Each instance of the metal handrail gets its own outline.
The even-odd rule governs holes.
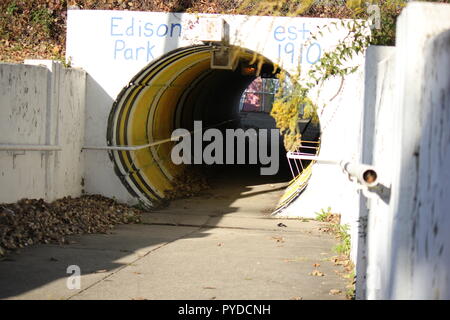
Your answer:
[[[173,141],[177,141],[181,138],[192,134],[197,131],[193,130],[186,134],[168,138],[161,140],[142,145],[126,146],[85,146],[81,149],[88,150],[101,150],[122,151],[135,151],[147,148],[165,143]],[[232,120],[227,120],[206,128],[201,129],[207,129],[217,127],[230,122],[236,121],[238,119],[230,119]]]
[[[28,145],[22,144],[0,144],[0,151],[60,151],[62,150],[61,146],[57,145],[37,145],[32,144]]]

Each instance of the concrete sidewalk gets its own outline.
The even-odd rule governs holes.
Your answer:
[[[345,293],[345,280],[334,272],[341,270],[329,260],[333,254],[330,249],[335,243],[334,239],[317,231],[319,224],[315,222],[283,221],[288,227],[278,231],[269,230],[278,222],[273,220],[257,229],[210,228],[154,225],[132,225],[120,226],[110,235],[86,235],[72,238],[75,243],[63,246],[43,245],[27,249],[0,262],[0,297],[11,299],[211,299],[287,299],[295,298],[312,299],[343,299],[345,294],[329,295],[330,289],[337,289]],[[66,268],[74,264],[81,267],[81,290],[68,290],[66,286],[67,277]],[[316,262],[320,264],[319,270],[324,273],[324,277],[310,276]],[[295,226],[296,231],[288,231]],[[304,223],[305,229],[299,228]]]
[[[231,185],[220,191],[189,199],[175,201],[165,210],[146,214],[143,218],[143,224],[117,226],[112,234],[106,235],[97,234],[72,237],[70,245],[40,245],[25,249],[0,261],[0,299],[345,299],[347,280],[336,274],[343,270],[330,260],[334,255],[332,248],[338,242],[332,236],[319,230],[324,224],[314,221],[270,219],[266,209],[282,191],[277,184],[261,184],[246,187],[247,197],[240,191],[238,196],[230,199],[230,193],[237,192]],[[66,284],[69,276],[66,272],[69,265],[78,265],[81,270],[81,289],[69,290]],[[312,276],[311,271],[318,269],[324,276]],[[331,295],[329,290],[340,290],[339,294]],[[216,211],[225,208],[226,213]],[[278,227],[281,222],[287,227]]]

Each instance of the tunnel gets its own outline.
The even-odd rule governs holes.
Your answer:
[[[243,120],[239,107],[243,92],[258,77],[275,78],[280,69],[268,59],[252,51],[241,48],[233,48],[235,65],[231,69],[213,66],[213,58],[218,58],[220,63],[221,56],[212,57],[218,51],[217,47],[207,44],[176,49],[153,61],[132,78],[128,85],[120,92],[112,107],[108,120],[107,141],[109,146],[141,146],[157,141],[164,141],[164,143],[137,150],[111,150],[109,155],[115,166],[116,173],[129,192],[146,206],[152,207],[165,201],[167,191],[174,188],[174,180],[184,172],[185,165],[177,165],[172,162],[170,154],[175,142],[169,140],[174,129],[184,128],[190,131],[194,130],[194,121],[202,121],[203,128],[217,128],[221,130],[228,128],[248,128],[253,122],[247,118]],[[285,150],[281,141],[279,150],[280,164],[279,173],[273,179],[291,181],[278,207],[282,207],[295,198],[306,185],[311,170],[307,163],[294,163],[297,167],[297,174],[291,173],[288,168]],[[222,166],[219,172],[226,175],[243,177],[242,172],[248,174],[249,170],[234,166],[237,171],[230,173],[233,168]],[[275,128],[275,122],[267,112],[257,128]],[[320,135],[317,130],[308,130],[314,134],[310,138],[315,149]],[[306,121],[303,125],[305,129],[311,124]],[[303,169],[298,169],[299,164]]]

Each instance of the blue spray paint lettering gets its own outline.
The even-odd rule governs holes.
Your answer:
[[[181,37],[182,27],[180,23],[163,23],[159,24],[142,19],[138,19],[134,17],[128,18],[117,16],[110,18],[110,36],[114,38],[113,53],[114,60],[125,60],[144,61],[148,62],[154,59],[154,52],[157,45],[173,38],[177,38]],[[161,38],[166,38],[163,42],[159,42]]]
[[[305,63],[314,64],[320,60],[322,53],[320,43],[316,42],[306,44],[305,42],[310,38],[310,31],[305,23],[303,23],[299,26],[295,25],[285,26],[278,26],[273,29],[273,38],[277,41],[278,57],[279,61],[285,60],[289,61],[293,64],[297,63],[300,64]]]
[[[306,55],[306,59],[309,64],[314,64],[320,60],[322,51],[321,48],[320,44],[316,42],[312,43],[308,46],[308,47]],[[311,54],[311,51],[314,51],[313,48],[315,48],[316,53]],[[314,57],[316,57],[315,60],[311,60],[311,56]]]
[[[138,19],[132,18],[125,21],[123,17],[111,17],[110,26],[110,35],[113,36],[138,37],[152,37],[156,35],[159,37],[164,37],[177,38],[181,36],[182,28],[181,24],[177,23],[166,24],[164,23],[155,25],[151,22]]]
[[[149,61],[154,59],[153,51],[156,45],[152,45],[150,41],[147,41],[145,47],[128,47],[125,41],[120,39],[115,41],[114,46],[114,60],[120,59],[129,60],[142,60]]]

